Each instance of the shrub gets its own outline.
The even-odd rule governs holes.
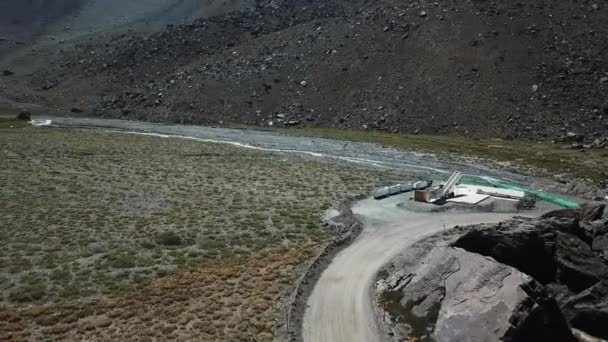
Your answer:
[[[108,262],[111,267],[118,269],[123,269],[132,268],[136,266],[135,260],[134,260],[133,256],[129,255],[125,253],[121,253],[121,254],[114,255],[109,258]]]
[[[46,288],[44,284],[38,283],[34,283],[32,284],[28,284],[24,286],[17,288],[10,293],[9,297],[12,301],[21,303],[30,302],[34,302],[39,300],[43,298],[46,294]]]
[[[156,240],[158,244],[165,246],[177,246],[182,245],[182,241],[181,237],[174,232],[172,231],[167,231],[158,235]]]

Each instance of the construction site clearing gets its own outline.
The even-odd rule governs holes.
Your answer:
[[[579,207],[578,203],[538,190],[528,189],[522,186],[484,176],[466,175],[456,170],[448,180],[437,185],[432,180],[428,180],[399,184],[378,189],[373,194],[374,199],[378,200],[408,192],[414,192],[414,196],[410,198],[419,206],[440,210],[445,207],[449,208],[453,207],[466,208],[482,211],[511,212],[534,208],[538,199],[560,207],[573,208]]]

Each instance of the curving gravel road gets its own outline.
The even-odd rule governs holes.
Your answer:
[[[464,212],[432,213],[416,211],[409,207],[411,194],[405,194],[379,201],[369,199],[358,202],[353,208],[353,212],[363,220],[364,230],[354,243],[337,255],[321,276],[308,300],[303,326],[303,340],[307,342],[358,342],[382,341],[381,334],[376,326],[376,317],[372,305],[371,294],[374,277],[377,270],[406,248],[423,237],[459,225],[499,222],[512,217],[516,213],[486,213]],[[537,215],[545,209],[539,209],[526,215]]]

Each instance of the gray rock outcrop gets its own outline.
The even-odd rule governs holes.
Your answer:
[[[565,300],[562,306],[562,310],[573,326],[594,336],[598,336],[604,338],[608,338],[608,281],[601,281],[590,288]]]
[[[378,301],[382,308],[381,316],[390,335],[398,340],[413,338],[417,340],[456,341],[575,341],[572,331],[608,340],[608,264],[605,259],[608,252],[608,222],[600,218],[606,206],[597,203],[584,205],[580,208],[554,211],[537,218],[518,217],[495,225],[487,224],[460,228],[422,240],[395,259],[381,272],[377,283]]]
[[[500,224],[494,229],[474,229],[460,237],[453,246],[491,257],[502,263],[512,266],[531,276],[543,284],[555,282],[565,285],[572,291],[576,293],[584,290],[594,285],[601,279],[608,279],[608,266],[603,263],[592,250],[590,245],[580,238],[577,233],[583,231],[576,221],[568,218],[558,220],[551,218],[540,220],[517,218]]]
[[[439,247],[433,249],[417,261],[416,266],[407,270],[408,274],[396,273],[386,280],[382,302],[390,313],[396,318],[398,327],[397,335],[413,337],[423,340],[446,341],[512,341],[535,340],[573,341],[567,325],[554,300],[548,300],[534,280],[529,276],[513,268],[477,254],[449,247]]]

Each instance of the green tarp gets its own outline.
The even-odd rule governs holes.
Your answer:
[[[521,191],[534,196],[541,200],[555,204],[567,208],[575,208],[580,207],[578,203],[566,199],[541,191],[529,189],[518,185],[495,179],[490,177],[466,175],[461,178],[459,183],[464,184],[484,186],[508,189]],[[604,212],[603,217],[608,220],[608,207]]]

